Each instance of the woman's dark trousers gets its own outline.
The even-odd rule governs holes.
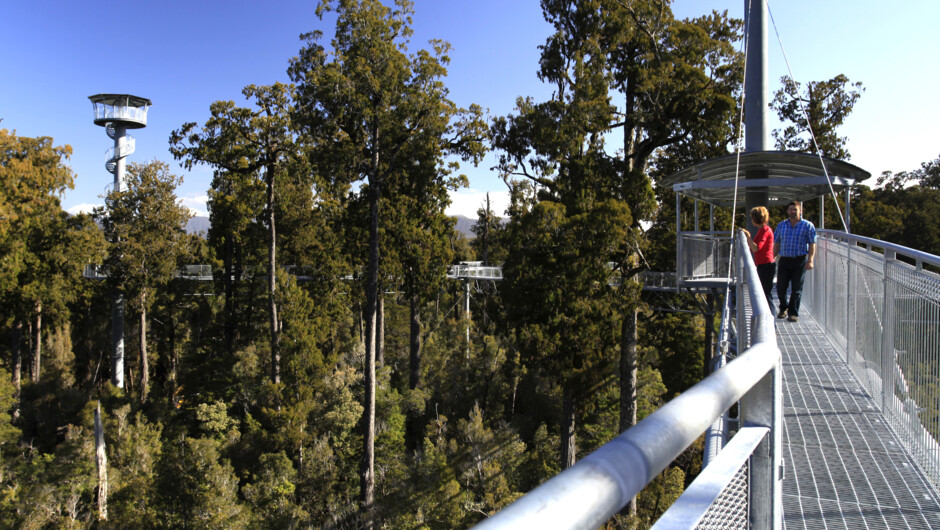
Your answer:
[[[773,310],[774,306],[772,300],[772,290],[774,278],[776,271],[776,264],[772,262],[755,266],[766,298],[770,309]]]

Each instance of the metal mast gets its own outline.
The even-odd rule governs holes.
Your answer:
[[[765,151],[769,149],[769,140],[767,118],[767,111],[769,102],[768,89],[768,57],[767,30],[768,12],[765,0],[744,0],[745,6],[746,36],[745,91],[744,109],[745,131],[745,152]],[[747,228],[753,235],[757,232],[747,212],[757,206],[765,206],[769,204],[769,193],[766,187],[748,188],[745,194],[745,215]],[[769,175],[767,170],[747,170],[744,179],[767,179]]]

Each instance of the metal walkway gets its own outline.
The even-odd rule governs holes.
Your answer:
[[[871,397],[864,390],[813,318],[804,310],[799,323],[777,320],[776,328],[778,343],[783,355],[785,427],[782,446],[785,465],[783,493],[784,525],[789,530],[803,529],[910,528],[923,529],[940,528],[940,497],[905,450]]]

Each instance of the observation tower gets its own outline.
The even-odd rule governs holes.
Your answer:
[[[126,133],[128,129],[139,129],[146,126],[148,109],[152,104],[149,99],[127,94],[98,94],[89,97],[94,107],[94,123],[105,128],[108,136],[114,140],[114,146],[106,151],[105,168],[114,175],[113,190],[120,192],[124,189],[125,158],[135,151],[135,139]],[[119,388],[124,388],[124,299],[119,293],[113,300],[112,315],[112,384]]]

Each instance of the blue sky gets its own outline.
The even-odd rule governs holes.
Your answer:
[[[112,144],[102,128],[94,125],[89,95],[100,93],[129,93],[153,100],[147,128],[134,131],[137,149],[129,161],[164,160],[185,180],[178,193],[185,204],[205,215],[205,198],[212,174],[205,166],[186,172],[168,154],[168,135],[187,121],[205,122],[211,102],[228,99],[244,105],[241,89],[246,85],[287,81],[286,66],[300,48],[299,34],[318,29],[331,33],[332,20],[315,18],[315,0],[175,0],[124,2],[48,0],[6,0],[0,20],[0,126],[24,136],[52,136],[56,145],[69,144],[75,149],[70,164],[76,174],[76,188],[65,193],[62,206],[74,210],[100,204],[112,177],[104,168],[104,153]],[[940,155],[940,103],[938,99],[940,42],[935,32],[940,3],[933,0],[905,0],[888,5],[881,0],[770,0],[770,6],[797,81],[825,80],[842,72],[867,88],[842,131],[849,139],[850,161],[871,172],[911,170]],[[494,116],[512,112],[517,95],[532,95],[537,101],[547,98],[551,90],[537,81],[538,47],[550,33],[537,0],[416,0],[411,50],[416,51],[432,38],[447,40],[453,45],[447,83],[457,105],[480,104]],[[488,158],[479,168],[463,167],[471,186],[455,195],[451,212],[472,216],[489,190],[501,212],[506,187],[491,169],[493,158]],[[675,0],[672,7],[678,17],[698,16],[716,8],[741,18],[744,0]],[[786,69],[775,34],[770,35],[770,82],[773,91]]]

